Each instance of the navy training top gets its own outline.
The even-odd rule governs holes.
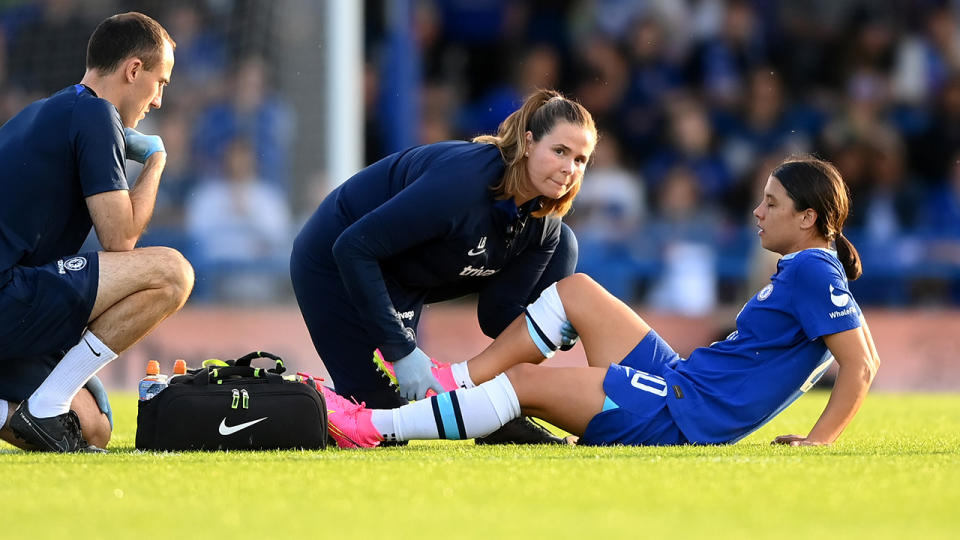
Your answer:
[[[103,192],[128,189],[124,168],[125,145],[120,114],[112,103],[96,96],[88,87],[76,84],[29,105],[0,128],[0,286],[9,279],[9,269],[14,266],[39,266],[78,251],[89,233],[92,223],[85,198]]]
[[[305,227],[298,240],[307,256],[323,266],[334,264],[355,308],[370,324],[370,330],[386,359],[394,361],[410,353],[416,345],[415,336],[405,328],[398,305],[404,308],[479,292],[478,317],[485,334],[496,336],[522,311],[559,241],[561,221],[558,217],[533,218],[529,214],[540,207],[539,199],[533,199],[518,209],[513,200],[497,200],[491,187],[500,182],[506,166],[498,148],[491,144],[450,141],[415,147],[389,156],[364,169],[329,194],[316,213],[335,213],[338,230],[319,230],[332,222],[315,215]],[[319,240],[328,235],[336,235],[332,251]]]

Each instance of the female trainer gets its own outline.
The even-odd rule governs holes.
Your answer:
[[[573,273],[577,257],[575,236],[560,221],[572,205],[597,138],[595,123],[586,108],[554,91],[540,90],[529,96],[521,107],[502,122],[497,134],[477,137],[471,142],[451,141],[415,147],[393,154],[357,173],[327,196],[296,238],[291,257],[291,278],[298,303],[314,344],[339,393],[378,407],[394,407],[425,396],[427,390],[444,391],[431,373],[432,361],[417,345],[415,332],[423,305],[478,292],[478,320],[484,333],[495,338],[550,284]],[[395,370],[399,394],[372,360],[376,348]]]
[[[781,435],[772,442],[793,445],[828,445],[837,439],[862,404],[880,363],[871,334],[847,283],[861,274],[859,255],[841,231],[849,210],[848,190],[837,170],[829,163],[811,158],[785,160],[768,178],[760,205],[754,210],[761,246],[782,256],[772,280],[746,303],[735,320],[737,329],[724,340],[693,351],[688,359],[682,359],[632,310],[586,276],[578,273],[548,288],[484,352],[467,362],[467,377],[457,376],[456,363],[443,376],[455,390],[393,410],[373,410],[347,403],[324,389],[337,412],[330,416],[331,432],[342,447],[371,447],[388,440],[472,438],[489,432],[521,413],[540,417],[580,437],[580,444],[668,445],[733,443],[762,426],[815,384],[835,359],[840,368],[827,405],[808,435]],[[590,367],[554,368],[536,365],[555,351],[565,324],[578,329]]]

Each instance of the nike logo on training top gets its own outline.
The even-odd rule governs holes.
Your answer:
[[[219,433],[224,436],[227,436],[233,434],[267,419],[269,417],[264,417],[259,419],[244,423],[233,426],[226,426],[226,418],[224,417],[219,426]]]
[[[479,242],[477,248],[471,248],[468,252],[468,256],[477,256],[485,252],[485,245],[487,237],[483,236]]]
[[[846,306],[849,302],[850,298],[849,294],[844,293],[842,294],[834,294],[835,289],[831,283],[829,289],[831,301],[834,305],[838,307],[842,307]]]

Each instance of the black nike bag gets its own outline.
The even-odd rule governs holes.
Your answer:
[[[323,449],[328,445],[327,408],[322,394],[311,384],[287,379],[281,375],[285,369],[281,358],[266,352],[254,352],[225,365],[204,367],[173,378],[168,386],[151,399],[139,402],[135,448],[143,450],[220,450]],[[272,369],[254,368],[250,363],[257,358],[268,358],[276,363]]]

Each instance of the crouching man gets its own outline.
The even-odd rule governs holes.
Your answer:
[[[140,134],[133,129],[149,110],[159,107],[173,67],[175,43],[156,21],[140,13],[124,13],[104,20],[89,39],[85,74],[81,82],[31,104],[0,128],[0,424],[0,437],[21,448],[57,452],[100,452],[109,440],[112,426],[109,403],[95,373],[181,308],[191,292],[194,278],[190,264],[175,250],[160,247],[134,248],[151,217],[167,154],[159,137]],[[93,225],[104,251],[77,254]],[[127,185],[124,158],[145,164],[132,189]]]

